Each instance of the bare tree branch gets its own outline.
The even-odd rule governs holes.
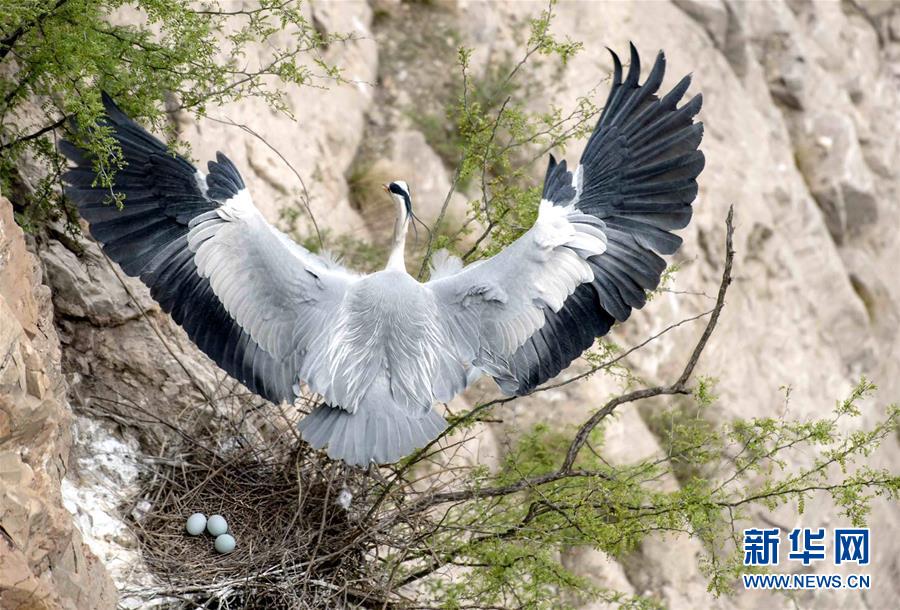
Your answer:
[[[569,449],[561,470],[569,472],[592,430],[615,410],[619,405],[661,395],[687,394],[691,392],[686,386],[712,333],[717,325],[721,312],[725,305],[725,297],[732,280],[732,268],[734,256],[733,243],[733,206],[730,206],[726,219],[726,252],[723,273],[715,306],[708,322],[686,365],[677,381],[669,386],[658,386],[635,391],[612,399],[590,418],[579,430]]]
[[[51,16],[57,10],[65,4],[69,0],[57,0],[56,4],[48,10],[36,16],[31,22],[20,25],[13,33],[0,41],[0,62],[4,59],[19,39],[23,35],[28,31],[39,25],[43,21]]]
[[[565,458],[559,469],[552,473],[523,479],[507,486],[470,489],[434,494],[420,499],[411,506],[406,506],[403,510],[422,510],[438,504],[513,494],[526,489],[572,477],[600,476],[605,477],[602,473],[581,471],[573,468],[580,451],[586,443],[592,431],[621,405],[661,395],[689,394],[688,382],[718,322],[732,278],[732,269],[734,256],[733,243],[733,205],[726,216],[726,252],[723,273],[719,288],[716,304],[711,313],[710,318],[678,379],[672,384],[641,389],[618,396],[610,400],[580,427],[569,447]],[[514,399],[510,397],[479,406],[466,415],[472,415],[495,404]],[[418,455],[424,455],[430,446],[425,446]]]

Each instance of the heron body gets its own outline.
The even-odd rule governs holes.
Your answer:
[[[639,84],[640,60],[633,45],[627,77],[615,53],[613,84],[607,104],[574,172],[550,156],[537,220],[527,232],[495,256],[467,265],[443,252],[436,255],[430,279],[422,283],[407,273],[403,249],[414,206],[409,186],[400,180],[385,186],[397,208],[393,245],[386,269],[366,276],[350,271],[328,257],[313,254],[267,223],[256,209],[236,167],[220,152],[202,173],[124,115],[106,95],[104,124],[120,145],[126,166],[116,173],[114,189],[126,196],[123,210],[105,204],[109,190],[99,186],[90,156],[65,140],[60,148],[76,165],[64,175],[66,190],[108,255],[129,275],[140,277],[160,305],[217,364],[256,393],[272,402],[293,401],[303,384],[325,401],[299,423],[304,440],[353,465],[393,462],[435,438],[447,425],[433,405],[451,400],[479,375],[489,375],[509,395],[523,395],[560,372],[612,326],[646,303],[646,291],[656,287],[666,264],[659,254],[672,254],[682,242],[672,231],[688,225],[704,159],[699,149],[703,125],[692,121],[702,103],[699,95],[678,107],[691,79],[685,76],[665,97],[657,97],[666,62],[660,52],[645,83]]]
[[[336,455],[343,455],[350,463],[365,463],[369,457],[379,463],[393,462],[405,455],[404,448],[423,446],[445,427],[445,421],[431,407],[436,402],[435,385],[440,379],[441,364],[451,360],[448,338],[442,331],[433,296],[428,289],[404,271],[384,270],[361,279],[350,287],[333,323],[335,333],[328,348],[326,369],[332,377],[326,383],[332,389],[326,396],[328,403],[346,405],[343,409],[321,408],[302,422],[305,439],[316,447],[329,446]]]

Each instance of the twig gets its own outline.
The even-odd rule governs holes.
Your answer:
[[[232,126],[237,127],[259,139],[262,143],[275,153],[295,176],[299,182],[303,193],[302,202],[309,218],[313,225],[320,248],[324,248],[324,241],[321,232],[311,208],[310,197],[307,187],[304,180],[299,172],[293,165],[282,153],[260,134],[245,124],[235,122],[229,118],[219,119],[207,115],[206,118],[215,122]]]
[[[15,139],[9,142],[0,145],[0,150],[4,150],[25,142],[36,139],[64,125],[68,118],[67,116],[63,116],[63,117],[47,125],[35,132]]]
[[[433,254],[435,236],[444,219],[452,197],[455,192],[459,182],[462,164],[461,159],[454,172],[452,180],[438,216],[433,224],[433,228],[429,233],[429,237],[425,254],[422,261],[417,277],[420,281],[423,279],[429,263]]]
[[[732,278],[732,268],[734,256],[733,243],[733,206],[730,206],[726,219],[726,253],[723,273],[715,306],[709,320],[686,365],[677,381],[669,386],[658,386],[635,391],[612,399],[590,418],[579,430],[570,446],[561,470],[570,471],[580,450],[584,445],[593,429],[604,419],[610,415],[619,405],[660,395],[687,394],[691,392],[686,385],[712,333],[717,325],[721,312],[725,304],[725,297]]]
[[[416,510],[423,510],[437,504],[513,494],[528,488],[558,481],[569,477],[606,476],[573,469],[580,451],[587,442],[591,432],[621,405],[660,395],[689,394],[688,382],[710,337],[716,326],[725,302],[725,297],[732,278],[732,269],[734,256],[733,243],[733,205],[729,209],[726,219],[726,253],[723,273],[716,302],[706,326],[678,379],[670,385],[646,388],[618,396],[610,400],[580,427],[568,449],[564,460],[558,471],[535,477],[527,478],[506,486],[478,488],[435,494],[421,499],[411,506]],[[467,414],[468,419],[488,407],[515,399],[510,397],[479,405]],[[416,453],[411,461],[415,462],[435,441]]]
[[[40,25],[42,21],[52,16],[54,12],[63,6],[69,0],[57,0],[56,4],[48,10],[34,17],[32,21],[28,23],[20,25],[12,34],[0,41],[0,61],[2,61],[12,49],[21,36],[29,30]]]

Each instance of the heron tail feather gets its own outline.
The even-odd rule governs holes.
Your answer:
[[[298,426],[303,439],[316,449],[327,448],[328,455],[333,459],[340,459],[351,465],[366,466],[370,463],[383,464],[395,462],[431,441],[446,427],[447,423],[433,408],[426,413],[414,413],[395,405],[361,405],[354,414],[341,408],[323,404],[303,419]]]

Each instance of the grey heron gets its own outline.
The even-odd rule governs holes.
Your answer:
[[[353,272],[328,257],[313,254],[267,223],[256,207],[236,167],[220,152],[203,173],[132,121],[106,95],[104,124],[119,144],[126,165],[115,174],[113,190],[125,195],[123,209],[107,204],[108,188],[99,187],[90,156],[68,141],[60,147],[75,165],[64,176],[67,194],[90,225],[91,234],[128,275],[140,277],[156,301],[218,365],[257,394],[275,403],[294,400],[302,384],[323,397],[323,403],[300,422],[302,437],[314,447],[354,465],[393,462],[435,438],[447,425],[433,405],[453,399],[476,375],[489,374],[507,395],[522,395],[556,375],[618,322],[646,303],[646,291],[656,288],[666,264],[660,255],[674,254],[683,240],[671,232],[688,225],[705,157],[699,149],[703,125],[693,121],[703,102],[699,94],[678,106],[691,81],[687,75],[662,97],[656,96],[666,68],[662,50],[643,85],[638,53],[632,44],[627,75],[615,52],[612,86],[605,106],[574,172],[550,155],[537,220],[527,232],[495,256],[464,266],[458,259],[443,255],[424,284],[407,273],[403,247],[413,208],[410,187],[400,180],[386,186],[397,207],[393,248],[385,270],[366,275]]]

